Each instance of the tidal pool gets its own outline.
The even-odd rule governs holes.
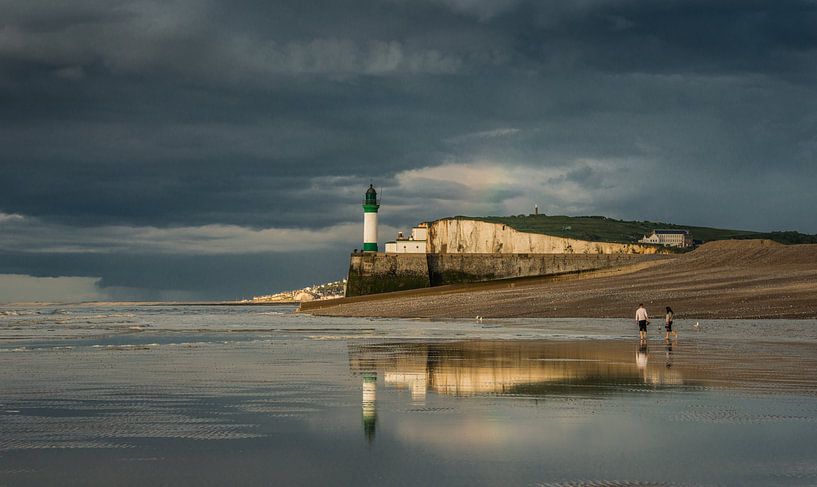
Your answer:
[[[0,307],[0,485],[550,485],[816,485],[817,473],[817,321],[710,321],[694,332],[691,324],[679,319],[680,339],[666,344],[654,329],[646,346],[639,345],[633,325],[625,320],[498,320],[482,323],[322,318],[293,314],[289,307]]]

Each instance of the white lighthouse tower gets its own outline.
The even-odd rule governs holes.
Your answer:
[[[363,252],[378,252],[377,225],[377,213],[380,205],[377,196],[377,192],[371,184],[366,192],[363,204],[364,214],[364,227]]]

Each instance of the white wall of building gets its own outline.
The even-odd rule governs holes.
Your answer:
[[[399,240],[395,242],[386,242],[385,253],[427,253],[427,241],[407,240]]]
[[[402,232],[399,233],[396,241],[392,242],[386,242],[384,251],[387,253],[427,253],[428,245],[427,239],[428,235],[428,228],[424,223],[419,226],[413,227],[410,238],[404,238]]]

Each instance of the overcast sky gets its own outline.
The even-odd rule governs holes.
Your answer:
[[[135,0],[0,0],[0,302],[27,299],[228,299],[251,296],[345,277],[349,251],[362,245],[362,196],[371,180],[382,192],[380,243],[419,221],[454,215],[530,214],[535,203],[547,214],[592,215],[745,229],[817,231],[817,5],[816,1],[432,0]]]

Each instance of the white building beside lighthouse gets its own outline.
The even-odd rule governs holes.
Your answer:
[[[371,184],[366,192],[363,204],[364,214],[363,252],[378,252],[377,223],[377,213],[380,205],[377,196],[377,192]]]
[[[428,227],[428,223],[421,223],[417,226],[412,228],[411,234],[408,238],[404,237],[402,232],[399,232],[396,241],[385,242],[385,253],[427,253]]]

